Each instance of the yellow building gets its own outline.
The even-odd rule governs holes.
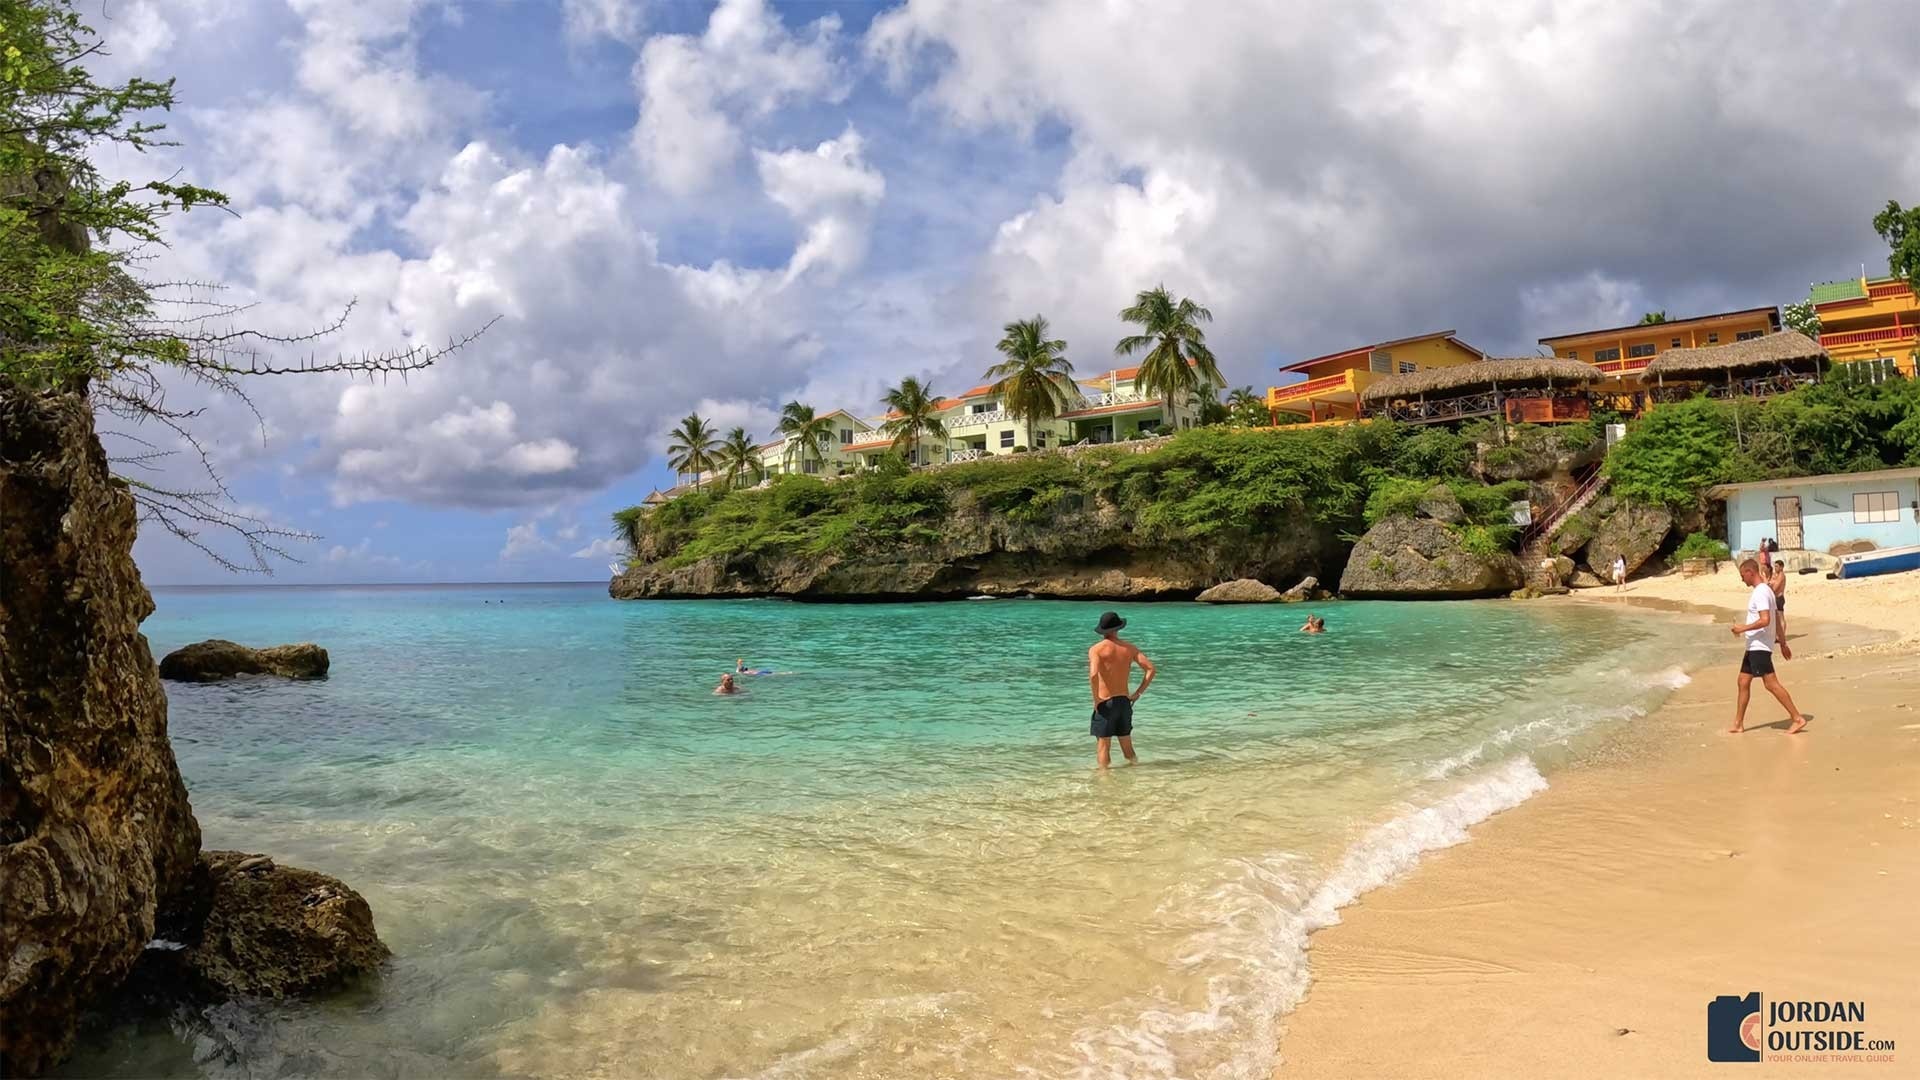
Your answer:
[[[1470,363],[1484,359],[1484,353],[1456,338],[1452,329],[1358,347],[1281,366],[1280,372],[1304,375],[1303,381],[1268,388],[1266,405],[1277,423],[1282,412],[1300,415],[1311,421],[1358,418],[1362,393],[1378,377]]]
[[[1890,361],[1909,377],[1916,376],[1914,351],[1920,348],[1920,299],[1909,284],[1893,277],[1870,279],[1862,278],[1812,285],[1810,297],[1821,320],[1821,342],[1835,363],[1882,360]]]
[[[1781,330],[1781,317],[1776,307],[1763,307],[1650,324],[1640,324],[1540,338],[1539,343],[1561,358],[1590,363],[1603,374],[1615,378],[1638,374],[1656,356],[1671,348],[1695,348],[1755,338]]]

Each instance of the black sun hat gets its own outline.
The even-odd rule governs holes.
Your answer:
[[[1128,623],[1115,612],[1109,611],[1102,614],[1098,623],[1097,632],[1103,634],[1123,629]]]

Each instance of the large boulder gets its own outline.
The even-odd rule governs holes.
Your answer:
[[[1199,602],[1221,604],[1266,603],[1279,602],[1282,598],[1281,592],[1266,583],[1253,579],[1244,578],[1225,582],[1202,591],[1196,598]]]
[[[111,477],[84,397],[26,391],[0,376],[0,953],[0,1076],[43,1072],[68,1051],[82,1007],[119,984],[153,935],[157,901],[182,887],[194,867],[201,837],[167,736],[167,705],[140,623],[154,608],[130,555],[136,528],[135,505],[125,485]]]
[[[1504,595],[1522,586],[1523,575],[1518,560],[1506,552],[1486,558],[1466,551],[1459,537],[1447,527],[1428,518],[1390,517],[1371,527],[1352,550],[1341,580],[1340,593],[1354,598],[1465,598]]]
[[[262,674],[301,679],[325,677],[329,669],[329,656],[324,648],[310,642],[257,649],[220,639],[212,639],[183,647],[168,654],[159,662],[159,674],[162,679],[195,682],[215,681],[245,674]]]
[[[1585,546],[1584,560],[1587,568],[1603,580],[1612,581],[1615,558],[1623,559],[1629,577],[1658,552],[1672,529],[1673,514],[1663,507],[1637,504],[1621,499],[1615,501],[1606,515],[1599,519],[1592,537]]]
[[[231,851],[203,852],[195,889],[182,905],[188,909],[185,947],[175,962],[182,964],[195,992],[216,1001],[239,996],[283,998],[333,988],[376,969],[391,955],[376,933],[370,908],[359,894],[336,879],[314,871],[276,865],[269,857]]]
[[[1305,577],[1293,587],[1281,594],[1280,598],[1282,602],[1293,603],[1304,602],[1324,598],[1327,594],[1321,587],[1317,577],[1309,575]]]

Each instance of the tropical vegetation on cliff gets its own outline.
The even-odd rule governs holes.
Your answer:
[[[1896,379],[1874,383],[1835,378],[1769,400],[1696,398],[1656,408],[1631,426],[1629,436],[1609,454],[1605,467],[1616,494],[1642,502],[1684,507],[1693,505],[1709,485],[1920,465],[1920,380]]]
[[[1605,416],[1591,422],[1543,427],[1482,422],[1457,429],[1404,426],[1383,420],[1332,428],[1198,428],[1149,450],[1097,447],[912,471],[901,458],[876,473],[830,482],[807,476],[781,476],[757,490],[707,490],[649,510],[635,507],[615,515],[616,531],[632,551],[669,565],[686,565],[713,556],[804,554],[937,541],[939,519],[954,505],[973,505],[1014,522],[1042,522],[1059,510],[1100,499],[1132,517],[1138,530],[1163,539],[1196,539],[1230,529],[1274,529],[1303,518],[1350,536],[1394,514],[1413,514],[1438,484],[1447,487],[1461,510],[1453,529],[1467,551],[1487,554],[1511,548],[1518,538],[1508,516],[1511,503],[1525,497],[1525,484],[1503,479],[1586,450],[1600,438]],[[1638,503],[1695,508],[1708,485],[1725,482],[1920,464],[1920,382],[1901,379],[1875,384],[1836,379],[1763,401],[1694,400],[1661,406],[1635,422],[1605,463],[1616,496]]]

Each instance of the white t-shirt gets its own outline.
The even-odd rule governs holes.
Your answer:
[[[1745,623],[1751,624],[1758,620],[1763,612],[1768,616],[1768,625],[1745,631],[1746,650],[1771,652],[1774,647],[1777,622],[1774,593],[1766,582],[1754,585],[1750,595]]]
[[[1613,565],[1613,571],[1616,582],[1625,577],[1626,569],[1623,557],[1617,557]]]

